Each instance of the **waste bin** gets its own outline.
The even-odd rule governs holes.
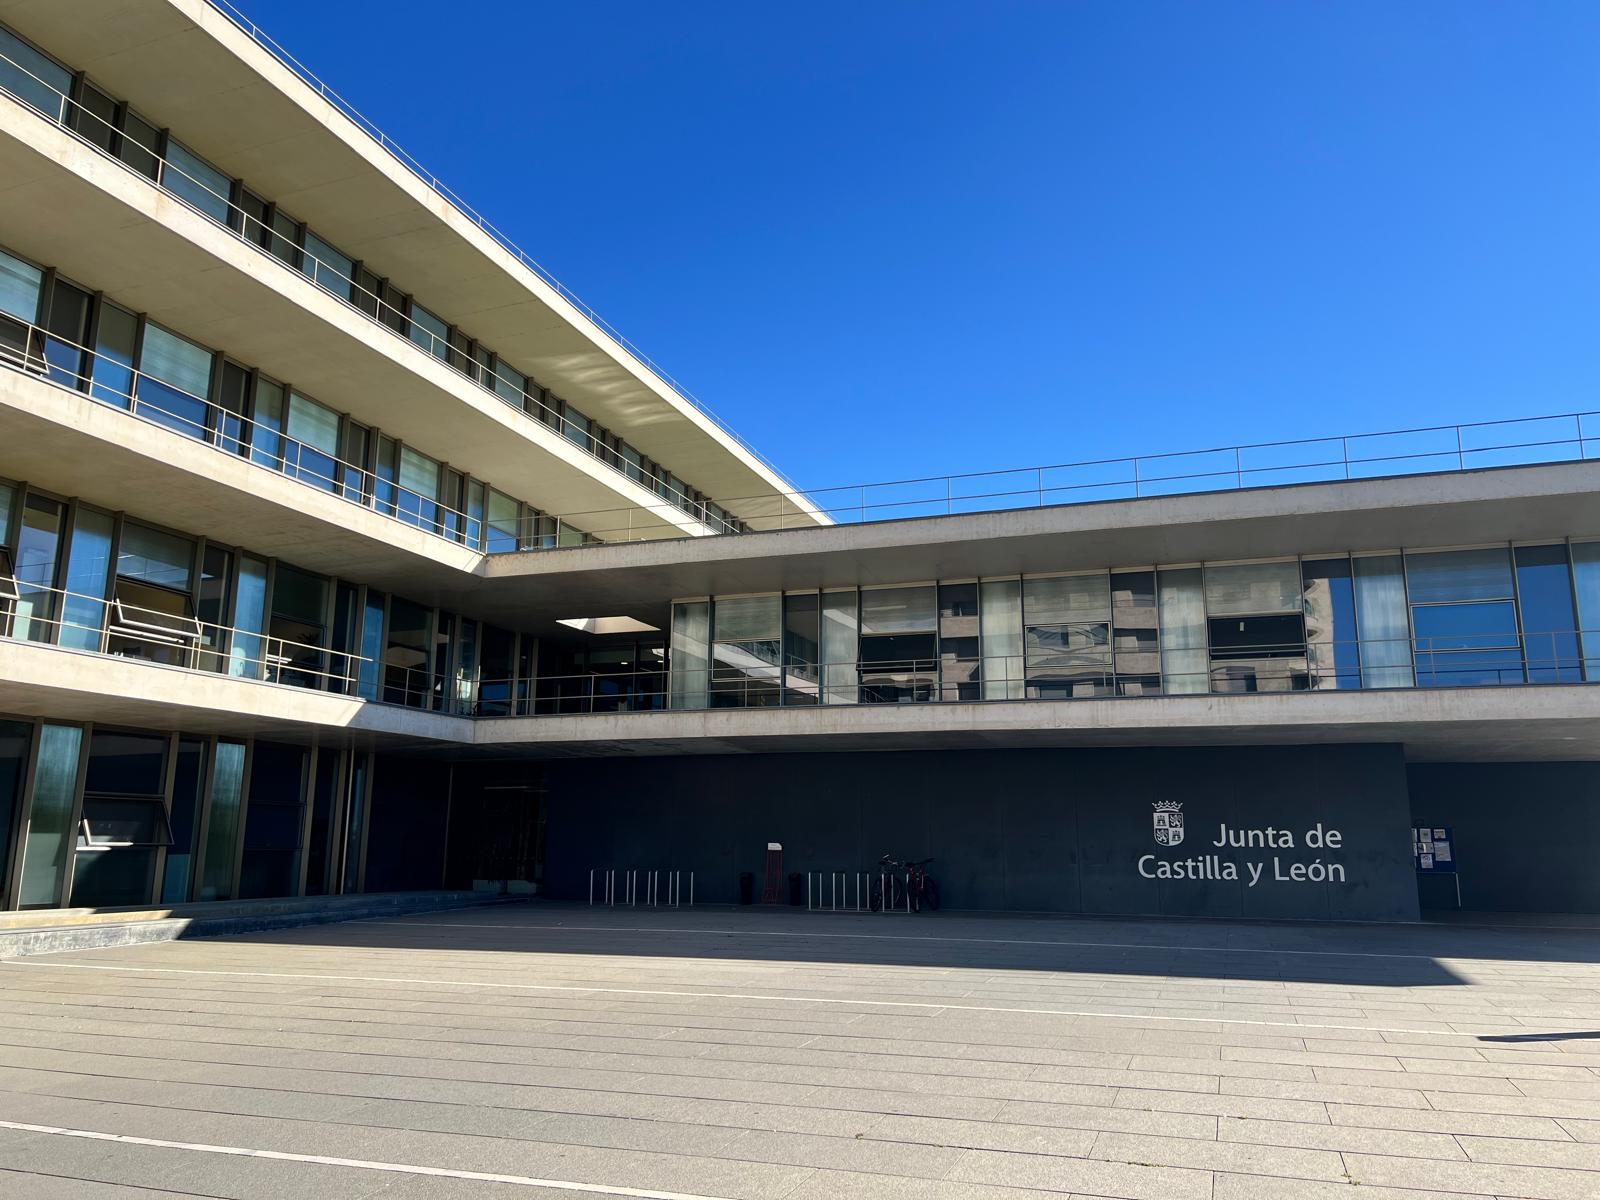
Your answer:
[[[738,885],[739,905],[752,905],[754,901],[754,872],[741,872],[739,876]]]
[[[788,875],[789,906],[801,906],[805,904],[805,887],[804,876],[797,872],[793,872]]]

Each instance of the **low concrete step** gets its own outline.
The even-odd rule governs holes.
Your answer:
[[[226,936],[277,929],[408,914],[508,902],[497,894],[481,892],[440,891],[360,894],[351,896],[190,903],[157,908],[58,909],[0,914],[0,958],[158,942],[191,937]]]

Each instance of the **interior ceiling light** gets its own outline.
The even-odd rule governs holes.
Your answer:
[[[605,617],[559,619],[556,623],[585,633],[602,635],[611,634],[651,632],[659,632],[659,627],[626,616],[609,616]]]

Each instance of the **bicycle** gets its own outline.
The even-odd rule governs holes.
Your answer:
[[[886,906],[895,911],[903,906],[913,912],[920,912],[925,908],[933,912],[939,908],[940,896],[937,880],[928,873],[927,866],[934,858],[901,862],[885,854],[879,860],[880,880],[873,885],[869,900],[870,911],[881,912]]]

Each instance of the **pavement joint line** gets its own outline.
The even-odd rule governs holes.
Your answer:
[[[626,995],[864,1007],[1078,1017],[1083,1018],[1250,1026],[1308,1030],[1323,1029],[1375,1033],[1451,1036],[1475,1039],[1481,1035],[1462,1031],[1253,1019],[1103,1012],[1079,1010],[944,1003],[656,989],[639,989],[590,986],[444,980],[303,973],[246,971],[72,963],[39,963],[26,959],[0,959],[6,967],[30,967],[46,969],[284,979],[326,982],[356,982],[451,988],[479,988],[609,995]]]
[[[259,1149],[184,1142],[0,1120],[0,1129],[164,1149],[179,1150],[236,1157],[257,1158],[401,1174],[438,1177],[468,1181],[501,1183],[545,1190],[566,1190],[604,1196],[625,1197],[635,1200],[724,1200],[728,1198],[702,1194],[597,1184],[505,1174]]]
[[[1475,963],[1519,963],[1519,959],[1440,959],[1437,955],[1347,951],[1328,951],[1106,942],[962,937],[941,935],[870,934],[661,927],[494,924],[459,922],[430,922],[376,918],[363,920],[359,923],[403,926],[589,933],[674,933],[695,936],[704,934],[784,938],[826,938],[838,940],[862,940],[1005,945],[1056,946],[1072,948],[1131,949],[1157,952],[1246,954],[1351,958],[1399,959],[1437,961],[1469,961]]]

